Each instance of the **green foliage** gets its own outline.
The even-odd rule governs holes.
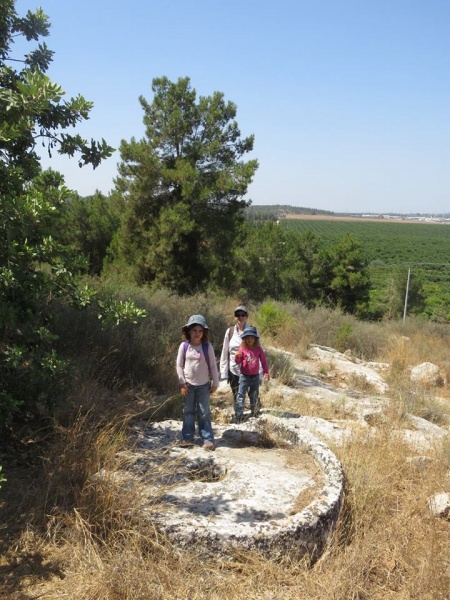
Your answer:
[[[401,293],[397,286],[400,266],[402,270],[399,278],[406,285],[407,266],[411,266],[411,283],[418,286],[418,299],[413,299],[407,314],[419,314],[440,322],[448,322],[448,307],[450,300],[450,265],[448,258],[450,251],[450,227],[443,225],[420,223],[369,222],[312,220],[282,220],[281,225],[287,229],[302,234],[309,232],[319,236],[325,246],[332,245],[347,232],[362,243],[368,262],[368,269],[372,283],[368,307],[362,310],[358,309],[358,313],[370,318],[396,318],[402,314],[405,293]]]
[[[311,235],[299,236],[293,232],[286,231],[274,222],[266,221],[262,224],[255,226],[248,226],[242,231],[241,236],[237,241],[237,248],[235,261],[236,271],[234,283],[241,296],[245,296],[260,301],[268,297],[278,300],[285,299],[294,299],[309,305],[317,295],[316,288],[321,279],[320,274],[319,251],[320,243],[317,237]]]
[[[293,321],[293,320],[290,314],[282,308],[280,308],[272,301],[267,301],[261,305],[259,310],[255,315],[254,320],[261,334],[268,334],[272,336],[276,336],[278,330]]]
[[[23,194],[12,197],[0,195],[0,227],[4,230],[0,240],[0,323],[3,343],[1,349],[0,374],[1,389],[0,396],[0,413],[9,414],[21,406],[25,409],[29,409],[28,403],[49,402],[53,383],[63,380],[64,365],[56,359],[52,346],[54,339],[48,327],[48,305],[53,296],[76,294],[72,273],[77,267],[76,256],[71,261],[65,249],[54,236],[54,216],[58,206],[64,201],[67,191],[63,186],[46,195],[32,186],[24,184]]]
[[[149,388],[167,395],[179,395],[178,381],[173,367],[177,351],[182,338],[181,327],[191,314],[200,313],[204,315],[210,328],[210,339],[218,357],[228,322],[223,313],[224,298],[215,294],[186,296],[180,297],[165,290],[156,290],[147,286],[127,285],[118,290],[115,282],[104,279],[96,281],[98,297],[108,298],[111,287],[115,289],[119,299],[132,298],[134,303],[146,311],[146,318],[140,319],[136,325],[121,319],[119,324],[113,323],[106,328],[92,307],[81,313],[65,302],[58,302],[56,309],[54,327],[59,336],[58,351],[65,357],[75,363],[84,376],[89,376],[97,384],[105,385],[109,389]],[[71,336],[63,335],[70,329]]]
[[[24,67],[18,71],[6,64],[12,60],[17,64],[18,58],[10,58],[10,47],[14,36],[22,34],[29,40],[37,40],[42,36],[47,36],[49,29],[48,18],[40,8],[34,13],[28,12],[25,18],[18,18],[14,8],[14,3],[3,0],[0,5],[0,77],[0,192],[3,196],[21,194],[24,182],[32,180],[40,171],[39,161],[34,149],[38,139],[51,155],[54,149],[59,153],[71,156],[78,154],[80,166],[91,164],[94,168],[105,158],[111,155],[113,150],[104,140],[97,142],[93,140],[89,142],[78,135],[57,132],[75,126],[87,118],[93,105],[80,96],[63,101],[64,92],[60,86],[50,80],[45,73],[53,55],[44,44],[26,55],[22,63]]]
[[[152,282],[182,293],[204,288],[211,283],[222,287],[232,280],[232,259],[237,232],[241,224],[243,210],[248,204],[243,198],[257,168],[257,160],[243,161],[242,157],[253,149],[253,135],[242,139],[236,120],[236,106],[231,102],[225,102],[223,94],[215,91],[212,96],[198,98],[188,78],[181,78],[174,83],[164,77],[153,80],[152,89],[154,96],[151,104],[141,96],[140,102],[144,111],[145,139],[139,140],[123,141],[120,148],[122,160],[116,182],[117,193],[124,199],[121,228],[111,247],[111,253],[116,260],[121,258],[135,265],[139,282]]]
[[[1,472],[2,470],[2,466],[0,466],[0,484],[2,483],[3,482],[7,481],[7,480],[3,475]],[[1,489],[1,485],[0,485],[0,489]]]
[[[94,195],[82,198],[75,194],[68,199],[62,208],[61,217],[61,225],[62,237],[66,245],[70,246],[77,254],[86,258],[87,264],[87,270],[90,275],[100,275],[102,270],[104,260],[107,255],[107,251],[118,228],[119,224],[118,210],[114,197],[107,197],[98,191]]]
[[[367,262],[360,242],[349,235],[344,236],[332,246],[325,247],[317,236],[309,232],[300,235],[293,231],[287,230],[275,222],[266,221],[260,225],[246,227],[238,244],[239,248],[236,253],[236,271],[235,280],[236,290],[243,296],[260,301],[268,297],[278,300],[296,300],[310,307],[322,303],[340,307],[347,312],[357,312],[367,299],[370,282],[367,267]]]
[[[385,221],[376,222],[335,220],[314,220],[290,219],[281,221],[281,225],[287,229],[303,233],[307,231],[313,232],[328,244],[332,244],[347,233],[358,239],[364,243],[366,255],[369,262],[377,261],[378,265],[388,265],[394,263],[421,263],[426,262],[445,263],[450,252],[450,226],[422,223],[396,223]]]
[[[324,277],[324,298],[334,306],[340,306],[345,312],[356,313],[364,304],[368,298],[370,286],[370,279],[367,269],[367,259],[363,250],[363,244],[348,232],[334,244],[322,252]]]
[[[425,298],[422,278],[419,273],[410,272],[409,282],[408,286],[408,268],[397,267],[393,269],[385,281],[385,285],[375,297],[377,301],[372,303],[379,311],[385,319],[398,319],[402,317],[404,313],[406,293],[407,285],[408,287],[407,306],[407,314],[414,314],[418,315],[424,312],[425,304]]]
[[[353,334],[353,328],[351,324],[347,322],[343,322],[338,328],[335,335],[336,343],[336,347],[339,351],[343,352],[349,348],[349,342],[351,341]]]
[[[146,317],[146,310],[137,308],[133,300],[117,300],[110,298],[106,300],[98,302],[99,309],[98,318],[102,320],[104,326],[117,325],[121,323],[126,322],[137,324],[139,319]]]
[[[68,365],[55,352],[56,337],[51,330],[51,307],[55,298],[67,298],[77,307],[84,307],[92,301],[95,292],[77,285],[76,274],[85,270],[85,261],[63,243],[58,214],[71,195],[61,175],[53,172],[41,173],[39,159],[35,152],[35,143],[39,139],[51,155],[53,150],[73,156],[77,152],[80,166],[91,164],[94,168],[113,151],[105,142],[88,142],[79,136],[59,132],[87,119],[92,105],[81,96],[63,102],[64,91],[44,74],[53,54],[43,45],[26,55],[24,61],[10,58],[10,46],[14,36],[22,34],[30,41],[48,35],[49,25],[47,16],[39,9],[23,18],[18,18],[12,1],[0,0],[0,286],[0,420],[4,426],[14,412],[44,413],[53,407],[66,382]],[[121,313],[125,319],[135,319],[132,307],[110,304],[105,311],[106,318],[116,319]],[[12,60],[24,65],[18,72],[6,64]]]

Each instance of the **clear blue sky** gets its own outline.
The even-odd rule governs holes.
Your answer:
[[[53,25],[46,43],[56,53],[49,74],[71,96],[80,93],[95,103],[90,118],[79,130],[85,137],[104,138],[117,149],[122,139],[141,138],[144,133],[139,95],[152,99],[151,79],[165,75],[174,80],[187,75],[200,96],[218,90],[238,105],[237,119],[243,136],[255,134],[254,156],[261,163],[247,196],[256,204],[289,204],[337,211],[370,212],[450,212],[450,0],[243,0],[157,0],[152,2],[144,0],[42,0],[35,4],[30,0],[18,0],[15,7],[19,14],[40,5]],[[86,196],[98,189],[106,193],[112,189],[119,156],[118,151],[94,171],[89,167],[80,170],[75,160],[55,158],[50,165],[65,175],[67,185]]]

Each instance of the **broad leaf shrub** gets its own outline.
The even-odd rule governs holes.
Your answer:
[[[80,96],[63,101],[64,91],[45,74],[51,62],[53,53],[43,43],[22,58],[11,56],[12,44],[17,35],[36,41],[48,35],[50,24],[42,9],[27,12],[25,18],[18,18],[13,1],[0,2],[0,307],[0,426],[5,427],[17,413],[30,417],[51,412],[65,388],[67,381],[67,364],[57,353],[55,347],[58,336],[52,328],[53,304],[56,299],[63,299],[80,309],[92,304],[94,291],[79,285],[78,275],[86,270],[86,262],[64,242],[58,225],[60,212],[71,196],[61,175],[50,170],[43,173],[35,148],[37,137],[51,156],[54,151],[71,156],[78,155],[78,164],[96,166],[114,151],[104,140],[100,142],[84,140],[81,136],[68,134],[66,130],[86,120],[93,105]],[[103,322],[116,325],[121,321],[135,322],[145,314],[130,301],[110,298],[97,305]]]

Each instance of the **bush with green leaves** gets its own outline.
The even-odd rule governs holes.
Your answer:
[[[66,379],[66,364],[55,352],[55,336],[51,328],[52,305],[55,299],[64,297],[80,309],[92,303],[95,293],[85,286],[79,286],[77,275],[85,271],[85,262],[61,241],[58,225],[58,214],[69,195],[62,176],[52,171],[43,173],[35,147],[38,141],[45,146],[50,156],[54,151],[71,156],[77,154],[80,167],[86,165],[96,166],[114,150],[105,142],[87,141],[77,134],[71,135],[66,130],[87,119],[93,104],[81,96],[63,101],[64,91],[45,74],[53,55],[44,42],[21,59],[10,55],[15,36],[22,35],[29,41],[37,41],[49,33],[49,19],[40,8],[22,18],[16,14],[14,0],[0,0],[0,336],[0,421],[4,426],[14,413],[20,411],[33,414],[48,409],[57,398],[57,390]],[[102,308],[106,319],[124,318],[134,320],[143,314],[129,305],[118,305],[111,302]],[[17,69],[11,65],[22,65]]]

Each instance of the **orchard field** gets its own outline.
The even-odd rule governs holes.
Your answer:
[[[288,218],[281,221],[282,225],[300,233],[310,231],[317,235],[326,244],[334,242],[347,232],[362,241],[370,266],[370,272],[373,285],[372,302],[380,301],[388,286],[388,282],[403,272],[406,286],[407,270],[411,268],[411,281],[415,279],[421,281],[425,299],[424,315],[438,319],[447,318],[450,305],[450,226],[442,224],[435,224],[412,222],[368,221],[352,219],[348,220],[309,216],[306,218]]]

